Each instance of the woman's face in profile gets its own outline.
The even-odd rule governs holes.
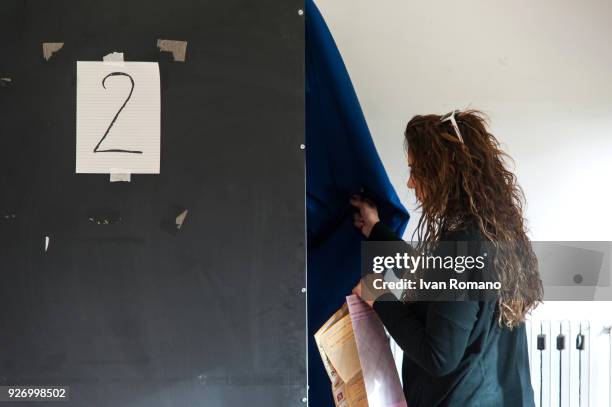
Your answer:
[[[409,148],[407,156],[409,171],[410,175],[407,184],[408,189],[414,189],[416,197],[418,201],[423,202],[422,191],[418,182],[412,174],[412,166],[414,162],[413,156]]]

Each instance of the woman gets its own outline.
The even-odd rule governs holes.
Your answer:
[[[399,301],[389,294],[385,294],[373,301],[363,298],[377,313],[388,331],[404,352],[402,372],[404,391],[409,407],[458,406],[535,406],[530,379],[524,316],[542,300],[542,288],[535,257],[527,237],[522,210],[523,195],[515,177],[504,165],[505,155],[495,137],[488,132],[483,114],[476,111],[454,112],[442,117],[438,115],[415,116],[406,126],[405,137],[410,175],[407,187],[414,190],[422,212],[416,229],[417,239],[422,248],[435,247],[432,243],[446,241],[485,241],[495,248],[493,260],[489,263],[502,287],[494,300],[442,302],[415,302]],[[398,240],[394,233],[379,221],[377,208],[368,200],[356,195],[350,201],[358,210],[353,223],[370,241]],[[362,282],[352,292],[362,297]]]

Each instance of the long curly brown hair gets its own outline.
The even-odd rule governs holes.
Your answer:
[[[483,113],[475,110],[457,111],[454,116],[460,136],[450,120],[441,120],[447,116],[433,115],[418,115],[410,120],[405,130],[405,144],[412,158],[411,175],[418,184],[422,198],[420,204],[422,213],[415,232],[420,242],[438,242],[444,231],[461,229],[475,223],[485,239],[494,246],[495,254],[492,264],[501,286],[498,303],[498,317],[499,323],[511,328],[524,321],[526,314],[541,302],[543,294],[537,260],[530,243],[523,215],[524,196],[515,175],[505,167],[510,157],[503,152],[497,139],[488,131],[487,118]]]

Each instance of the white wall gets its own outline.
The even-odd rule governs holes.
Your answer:
[[[394,186],[415,220],[414,197],[405,186],[407,171],[402,144],[405,124],[414,114],[447,112],[455,108],[477,108],[489,114],[492,130],[515,161],[515,171],[527,197],[527,218],[533,240],[612,240],[612,45],[612,0],[512,0],[413,1],[407,0],[316,0],[330,28],[346,64],[362,106],[376,145]],[[545,319],[612,319],[612,303],[548,303],[538,309],[534,316]],[[412,221],[405,237],[409,237],[415,225]]]

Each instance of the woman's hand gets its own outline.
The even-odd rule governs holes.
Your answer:
[[[362,286],[361,281],[353,288],[352,293],[360,298],[365,302],[371,307],[373,306],[373,300],[364,300],[362,297]]]
[[[351,205],[352,205],[359,209],[359,212],[354,214],[354,225],[368,238],[374,225],[380,221],[376,206],[370,201],[361,197],[360,195],[353,195],[350,201]]]

